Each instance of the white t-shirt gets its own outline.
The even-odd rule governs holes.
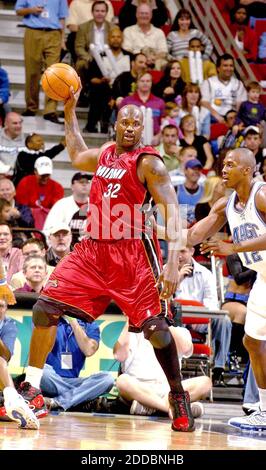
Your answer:
[[[236,109],[237,103],[247,100],[247,95],[246,91],[242,82],[234,77],[231,77],[230,81],[225,82],[221,81],[218,76],[213,76],[203,81],[201,87],[202,101],[208,101],[211,105],[214,110],[223,116],[231,109]]]

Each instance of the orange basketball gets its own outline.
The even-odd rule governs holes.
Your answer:
[[[46,69],[42,76],[41,80],[41,84],[43,89],[47,96],[54,100],[59,101],[65,101],[69,96],[69,89],[72,85],[75,92],[78,90],[79,84],[79,78],[76,72],[70,65],[63,63],[55,63]]]

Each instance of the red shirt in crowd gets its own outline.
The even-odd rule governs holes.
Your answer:
[[[64,190],[61,184],[51,179],[48,179],[46,185],[39,185],[36,175],[30,175],[23,178],[18,185],[16,189],[16,199],[18,203],[27,205],[32,208],[41,207],[50,209],[58,200],[64,197]]]

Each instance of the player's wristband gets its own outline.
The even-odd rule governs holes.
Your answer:
[[[6,285],[7,284],[7,280],[5,279],[1,279],[0,282],[0,287],[2,285]]]

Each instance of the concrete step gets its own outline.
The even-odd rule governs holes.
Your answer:
[[[54,168],[52,178],[61,184],[65,190],[65,193],[71,186],[71,180],[73,176],[78,170],[71,167],[63,169],[61,168],[57,168],[55,164],[54,163]]]
[[[12,21],[17,22],[19,21],[19,17],[18,16],[14,10],[14,6],[13,6],[9,4],[8,6],[8,2],[4,1],[6,2],[1,1],[0,4],[0,18],[2,19],[6,19],[6,21]],[[13,3],[15,6],[15,1]],[[6,8],[1,8],[4,6]]]
[[[24,58],[23,45],[21,41],[21,43],[11,42],[7,42],[6,38],[1,38],[0,36],[0,57],[3,68],[6,64],[9,64],[15,62],[24,65]]]
[[[0,16],[0,34],[1,38],[5,37],[15,39],[20,39],[21,42],[24,36],[25,27],[21,27],[21,22],[17,20],[11,21],[7,21],[6,17],[4,17]]]
[[[65,136],[64,125],[62,124],[55,124],[49,121],[44,120],[41,116],[36,116],[34,117],[23,117],[23,130],[25,134],[29,134],[35,132],[40,134],[44,136],[46,142],[52,142],[54,146],[54,142],[58,142],[61,138]],[[108,135],[99,133],[83,133],[84,140],[92,144],[89,146],[97,147],[101,145],[108,140]],[[79,120],[80,129],[82,130],[86,124],[86,120]]]
[[[6,64],[5,66],[2,64],[4,68],[8,74],[9,80],[12,87],[17,89],[18,88],[24,89],[25,81],[25,74],[24,63],[21,63],[21,65],[18,65],[14,64],[10,65]]]
[[[9,99],[9,103],[13,110],[20,113],[24,110],[25,110],[25,106],[24,89],[17,89],[11,82],[11,95]],[[88,108],[77,108],[77,117],[82,120],[86,121],[88,112]],[[41,90],[39,97],[40,101],[39,105],[40,113],[41,114],[44,108],[44,102],[45,96],[43,92]],[[57,108],[59,112],[63,112],[63,102],[59,102]]]

